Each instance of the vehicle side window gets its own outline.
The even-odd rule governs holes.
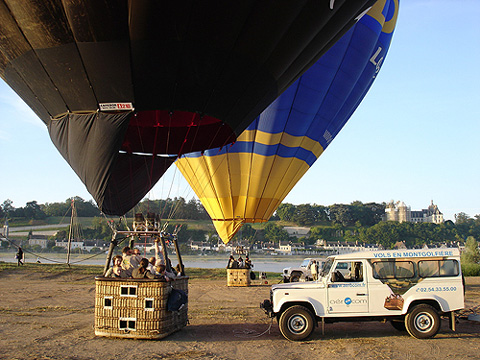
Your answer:
[[[413,262],[407,261],[395,261],[395,278],[399,279],[408,278],[413,278],[415,275],[414,265]]]
[[[394,262],[392,261],[383,261],[381,262],[377,262],[373,263],[373,277],[377,279],[393,279],[394,277]]]
[[[453,276],[459,276],[459,268],[458,261],[454,260],[425,260],[423,261],[419,261],[418,265],[419,267],[419,277],[430,277]]]
[[[409,261],[380,261],[373,263],[373,277],[377,279],[400,279],[413,278],[415,275],[415,271],[413,262]]]
[[[356,282],[363,281],[363,264],[360,262],[352,262],[354,263],[346,262],[340,262],[336,264],[335,269],[333,273],[332,280],[334,282]]]

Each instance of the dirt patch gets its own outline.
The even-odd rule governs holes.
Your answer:
[[[94,277],[72,273],[50,274],[3,271],[0,275],[1,282],[0,301],[0,359],[126,359],[243,359],[247,360],[264,359],[311,359],[316,358],[343,359],[347,358],[376,359],[465,359],[480,358],[480,323],[460,319],[455,332],[449,331],[447,321],[443,322],[441,331],[434,339],[418,340],[396,330],[390,325],[377,322],[326,324],[324,336],[318,327],[310,340],[297,343],[285,340],[279,332],[277,323],[267,318],[259,308],[260,302],[269,297],[270,286],[226,287],[226,280],[203,280],[191,279],[189,286],[189,325],[179,332],[159,341],[127,340],[95,337],[93,329],[94,319]],[[480,278],[467,278],[466,307],[471,308],[480,305]]]

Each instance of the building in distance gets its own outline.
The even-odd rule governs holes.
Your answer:
[[[388,221],[404,222],[421,223],[431,223],[440,224],[444,222],[443,213],[441,213],[437,205],[433,204],[433,199],[427,209],[423,209],[418,211],[412,211],[410,207],[406,205],[403,201],[399,201],[395,202],[392,200],[386,205],[385,212],[385,220]]]

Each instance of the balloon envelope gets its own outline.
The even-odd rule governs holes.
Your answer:
[[[48,126],[54,144],[85,184],[103,211],[112,214],[122,214],[134,205],[155,183],[172,161],[167,158],[157,159],[157,154],[178,154],[221,146],[232,141],[282,92],[310,66],[355,22],[355,18],[372,4],[373,0],[338,1],[324,0],[161,1],[152,0],[0,0],[0,75]],[[121,176],[129,169],[137,169],[134,176]],[[99,134],[100,129],[109,133]]]
[[[192,187],[210,215],[221,238],[227,243],[245,222],[264,222],[268,220],[292,188],[328,146],[354,112],[374,81],[389,47],[397,17],[398,0],[379,0],[374,7],[299,79],[280,96],[242,133],[233,145],[198,153],[186,154],[175,163]]]

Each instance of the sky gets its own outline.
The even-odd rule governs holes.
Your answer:
[[[444,219],[454,221],[454,215],[463,212],[472,217],[480,212],[480,105],[480,0],[401,0],[397,25],[389,51],[378,76],[369,92],[349,121],[327,149],[284,200],[293,204],[349,204],[354,201],[375,202],[403,201],[414,210],[426,209],[432,200],[444,215]],[[0,80],[0,204],[9,198],[15,207],[24,207],[28,201],[36,201],[41,204],[65,201],[72,196],[79,196],[85,200],[93,199],[83,184],[58,152],[50,140],[46,126],[4,82]],[[195,196],[176,168],[172,167],[146,197],[153,199],[181,196],[189,200]]]

